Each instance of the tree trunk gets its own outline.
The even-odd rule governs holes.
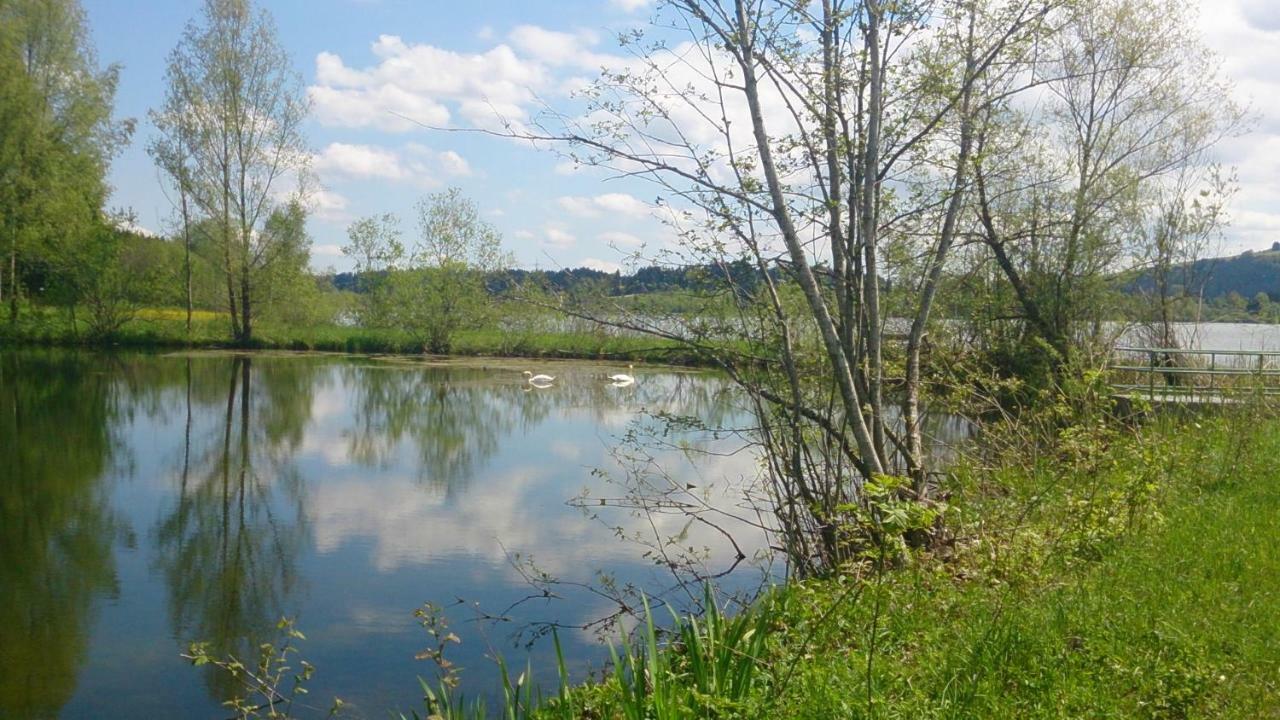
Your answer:
[[[920,301],[908,338],[903,417],[908,446],[906,461],[908,475],[911,479],[917,496],[923,498],[928,492],[920,404],[920,378],[921,351],[931,307],[941,281],[946,258],[953,243],[960,212],[966,192],[968,163],[972,143],[973,125],[970,113],[975,60],[973,52],[975,12],[970,9],[965,68],[965,83],[961,104],[961,129],[956,168],[953,181],[953,194],[949,200],[942,230],[932,263],[922,288]]]
[[[180,189],[180,196],[184,243],[184,265],[186,300],[186,331],[189,342],[192,334],[193,297],[191,255],[190,219],[187,194],[185,184]]]
[[[765,128],[755,67],[754,52],[750,37],[751,26],[746,17],[745,0],[736,0],[739,42],[737,49],[744,76],[744,93],[748,102],[753,132],[773,206],[772,211],[792,260],[799,283],[813,314],[834,372],[834,380],[841,395],[843,407],[869,474],[883,473],[883,465],[862,412],[861,403],[854,385],[849,359],[840,345],[839,337],[787,208],[786,199],[773,159],[769,137]]]
[[[11,245],[9,262],[10,278],[9,307],[9,320],[11,324],[16,324],[18,319],[19,310],[18,303],[20,292],[20,284],[18,280],[16,267],[17,249],[17,236],[16,229],[11,238]]]

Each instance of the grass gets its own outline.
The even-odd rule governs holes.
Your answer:
[[[186,333],[184,309],[146,308],[109,338],[89,342],[81,322],[74,333],[64,313],[30,309],[16,328],[0,321],[0,344],[71,345],[91,344],[119,347],[152,348],[232,348],[226,313],[195,311],[190,336]],[[451,354],[470,356],[494,356],[625,360],[696,366],[704,362],[697,354],[670,341],[645,337],[586,332],[512,331],[490,328],[460,331],[454,339]],[[361,353],[421,354],[423,345],[405,332],[340,326],[329,324],[305,326],[258,321],[250,348]]]
[[[1245,417],[1162,420],[1135,433],[1091,433],[1101,444],[1053,454],[1028,468],[1004,467],[993,476],[968,478],[955,497],[958,547],[949,558],[919,557],[908,567],[864,582],[858,602],[847,602],[854,579],[806,582],[787,589],[786,630],[771,655],[774,663],[796,658],[790,682],[776,689],[776,717],[979,718],[1253,718],[1280,717],[1280,500],[1280,469],[1270,459],[1280,454],[1280,422]]]

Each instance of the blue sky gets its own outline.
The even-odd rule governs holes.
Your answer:
[[[565,102],[573,79],[591,77],[599,68],[590,64],[596,51],[615,52],[615,32],[647,22],[650,12],[643,2],[598,0],[558,2],[433,2],[396,0],[270,0],[263,4],[275,18],[282,41],[311,92],[318,94],[306,135],[316,154],[315,169],[323,186],[310,225],[314,267],[347,269],[350,263],[336,250],[345,240],[345,226],[356,217],[387,212],[399,214],[405,234],[413,234],[413,203],[422,195],[456,184],[479,204],[487,219],[502,231],[507,245],[522,266],[545,268],[586,264],[612,270],[641,242],[660,243],[671,234],[647,211],[653,192],[637,182],[626,188],[597,174],[570,171],[557,154],[490,137],[434,131],[401,122],[390,110],[433,121],[444,107],[450,127],[472,127],[493,117],[489,106],[514,100],[512,111],[532,112],[534,101]],[[101,63],[118,62],[123,66],[116,113],[140,120],[134,140],[112,167],[113,206],[133,208],[141,226],[157,232],[166,228],[171,208],[144,147],[153,130],[145,113],[162,100],[164,63],[187,21],[199,14],[200,0],[136,3],[113,0],[84,0]],[[321,61],[335,74],[352,71],[386,74],[362,83],[369,93],[407,85],[405,75],[426,78],[424,86],[410,89],[419,99],[354,96],[317,70]],[[427,75],[466,76],[463,88],[441,92]],[[390,66],[397,62],[410,64],[400,73]],[[571,37],[543,32],[552,28]]]
[[[522,267],[589,266],[613,270],[642,244],[652,249],[672,242],[672,234],[651,213],[652,185],[608,179],[593,171],[572,171],[558,155],[503,139],[430,130],[398,120],[392,111],[451,127],[481,127],[495,123],[494,109],[517,121],[534,113],[541,101],[560,108],[570,104],[569,91],[617,59],[616,32],[649,23],[653,0],[531,0],[524,2],[416,0],[259,0],[272,14],[315,105],[307,130],[322,188],[310,223],[314,268],[350,268],[339,250],[348,223],[356,217],[387,212],[399,214],[406,234],[413,233],[413,203],[421,195],[456,184],[480,205]],[[1202,0],[1200,25],[1206,44],[1218,53],[1241,101],[1252,108],[1257,121],[1249,133],[1223,143],[1218,156],[1237,171],[1240,185],[1220,252],[1266,247],[1280,238],[1280,45],[1280,3],[1273,0]],[[140,119],[135,139],[113,166],[113,206],[133,208],[142,227],[163,231],[171,208],[143,147],[153,131],[145,114],[162,99],[164,61],[188,20],[199,14],[200,0],[152,1],[84,0],[101,61],[123,64],[117,114]]]

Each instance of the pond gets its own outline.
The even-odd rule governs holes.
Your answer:
[[[689,416],[716,428],[745,428],[751,421],[728,382],[707,373],[637,369],[635,385],[613,388],[603,377],[618,367],[584,363],[537,363],[529,368],[559,376],[550,389],[532,389],[522,380],[523,363],[498,361],[445,364],[342,356],[198,353],[165,355],[34,350],[0,352],[0,718],[225,717],[218,703],[233,688],[210,668],[194,668],[179,657],[192,640],[208,641],[215,652],[237,652],[271,638],[278,618],[289,616],[306,635],[300,655],[318,667],[307,702],[323,709],[334,694],[350,703],[352,717],[383,717],[422,706],[417,676],[434,677],[433,665],[413,658],[429,644],[412,612],[427,600],[443,607],[461,644],[448,650],[469,695],[496,690],[495,652],[519,667],[549,668],[550,643],[522,644],[539,622],[556,622],[572,671],[579,676],[608,657],[594,629],[576,629],[612,614],[617,606],[586,588],[602,576],[676,602],[672,573],[635,539],[678,538],[718,573],[738,554],[721,533],[671,514],[648,520],[597,501],[622,496],[622,478],[647,480],[724,513],[718,517],[748,558],[727,582],[746,590],[771,571],[759,557],[766,541],[741,510],[742,494],[757,474],[757,461],[734,432],[709,432],[690,422],[624,463],[617,454],[623,435],[663,427],[651,413]],[[530,580],[538,570],[564,581],[547,600]],[[477,621],[481,613],[503,615],[505,621]]]

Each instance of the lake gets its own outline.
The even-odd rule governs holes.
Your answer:
[[[584,363],[461,362],[447,364],[323,355],[193,353],[168,355],[27,350],[0,352],[0,718],[125,718],[175,716],[224,718],[219,702],[232,689],[223,677],[180,659],[191,640],[208,641],[216,652],[240,652],[272,637],[277,619],[291,616],[307,637],[299,655],[317,666],[308,702],[323,710],[335,694],[352,705],[351,717],[388,717],[388,712],[422,708],[417,676],[435,677],[432,664],[413,659],[429,642],[412,613],[427,600],[443,607],[460,642],[447,656],[462,669],[462,689],[472,695],[497,690],[493,653],[502,653],[516,667],[549,668],[550,643],[523,644],[545,622],[556,622],[571,668],[580,677],[608,656],[590,625],[618,608],[586,587],[602,575],[679,604],[672,573],[638,541],[675,537],[714,573],[731,565],[737,554],[720,534],[676,515],[656,515],[653,524],[623,509],[599,505],[599,498],[623,498],[628,483],[643,482],[714,510],[748,558],[726,581],[729,589],[752,589],[767,573],[761,532],[735,519],[758,466],[741,437],[684,423],[665,437],[652,413],[688,416],[715,428],[747,428],[751,419],[728,382],[708,373],[639,369],[632,387],[611,387],[603,377],[619,367]],[[559,376],[551,389],[530,389],[520,374],[526,368]],[[656,432],[644,455],[619,446],[624,435]],[[566,581],[551,588],[558,599],[538,597],[537,571]],[[481,612],[506,618],[480,622]]]
[[[550,643],[526,641],[554,622],[576,678],[601,667],[608,653],[598,638],[618,606],[596,592],[603,577],[681,606],[674,576],[652,548],[654,538],[674,539],[712,575],[734,565],[739,547],[748,559],[720,582],[727,591],[749,591],[774,573],[764,558],[766,541],[743,506],[759,467],[739,433],[753,422],[739,393],[714,373],[638,368],[632,387],[611,387],[605,379],[618,365],[495,360],[444,363],[331,355],[198,353],[158,354],[26,350],[0,352],[0,718],[225,717],[219,702],[231,689],[221,676],[180,659],[191,640],[208,641],[216,652],[237,652],[274,637],[275,622],[286,615],[307,635],[300,655],[318,667],[308,700],[322,710],[334,694],[351,703],[349,717],[379,717],[421,706],[417,677],[434,677],[432,664],[414,659],[429,643],[412,612],[428,601],[443,607],[462,643],[448,651],[470,696],[497,690],[495,652],[549,684]],[[1198,346],[1219,349],[1280,349],[1277,326],[1212,324],[1197,328]],[[640,482],[649,494],[700,507],[731,533],[737,549],[717,531],[678,514],[637,515],[616,506]],[[974,431],[968,421],[952,416],[926,417],[933,455],[942,460]],[[559,376],[551,389],[531,389],[522,378],[524,368]],[[564,582],[539,586],[540,571]],[[691,419],[668,426],[656,414]],[[638,446],[621,442],[628,437],[649,438]]]

